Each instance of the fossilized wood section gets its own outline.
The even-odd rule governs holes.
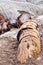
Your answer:
[[[18,59],[22,63],[25,62],[27,58],[29,57],[29,58],[32,58],[35,57],[40,51],[41,50],[41,46],[40,46],[40,36],[38,30],[36,29],[37,24],[35,23],[35,20],[33,20],[31,19],[31,20],[28,20],[28,22],[26,22],[21,27],[19,32],[20,34],[18,34],[19,35],[19,37],[17,36],[18,37],[18,41],[20,42],[18,49],[19,50]],[[21,33],[20,33],[21,32]]]

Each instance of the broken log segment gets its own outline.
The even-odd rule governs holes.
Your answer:
[[[21,61],[19,62],[24,63],[26,60],[27,59],[29,58],[27,57],[31,58],[35,57],[40,51],[41,50],[40,41],[40,36],[38,30],[36,29],[37,25],[36,20],[28,19],[28,21],[23,24],[20,28],[20,30],[17,36],[17,40],[19,41],[19,45],[18,50],[19,51],[18,55],[17,59],[18,57],[18,61]]]

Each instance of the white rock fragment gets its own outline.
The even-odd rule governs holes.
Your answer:
[[[42,58],[43,57],[38,57],[37,59],[39,62]]]
[[[19,30],[20,29],[14,29],[10,30],[10,31],[5,33],[1,35],[0,36],[1,37],[9,37],[16,38],[17,34]]]
[[[30,16],[27,14],[23,14],[21,18],[20,19],[23,24],[28,18]]]

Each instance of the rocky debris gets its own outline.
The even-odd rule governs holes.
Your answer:
[[[18,16],[17,19],[13,19],[9,18],[9,19],[4,17],[3,14],[0,14],[0,36],[3,32],[4,33],[12,29],[13,28],[20,28],[21,25],[25,22],[26,22],[27,18],[31,17],[31,16],[28,12],[22,11],[20,11],[21,15]]]
[[[6,18],[6,20],[4,16],[1,12],[0,15],[0,35],[11,30],[13,28],[19,28],[19,24],[21,26],[18,18],[16,19],[18,20],[16,20],[9,18],[11,19]]]

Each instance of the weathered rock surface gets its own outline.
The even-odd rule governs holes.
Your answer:
[[[24,4],[24,0],[6,0],[8,1],[4,0],[1,0],[0,3],[0,12],[4,14],[6,16],[4,17],[11,18],[9,17],[16,19],[20,14],[18,11],[18,10],[23,11],[25,11],[31,13],[36,16],[37,15],[43,14],[43,6],[42,8],[43,4],[43,1],[41,0],[35,0],[37,1],[31,0],[25,0],[25,2]],[[22,2],[21,3],[21,1],[22,1]]]

